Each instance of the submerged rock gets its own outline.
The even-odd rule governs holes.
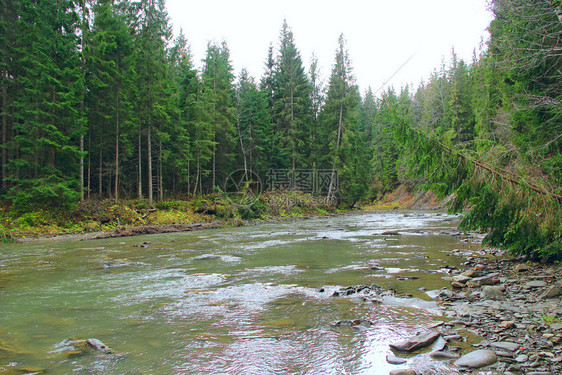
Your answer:
[[[111,348],[110,348],[103,343],[103,342],[99,340],[94,338],[90,338],[85,341],[87,345],[91,348],[103,353],[111,353]]]
[[[356,319],[352,320],[342,320],[333,322],[332,325],[337,326],[347,326],[354,327],[358,326],[369,327],[373,325],[374,324],[370,321],[365,319]]]
[[[455,365],[460,367],[479,368],[487,366],[492,364],[497,361],[497,356],[495,352],[490,350],[476,350],[465,355],[456,361],[455,360]]]
[[[419,334],[409,339],[396,343],[389,345],[392,349],[403,352],[409,352],[426,347],[433,343],[440,335],[440,333],[435,331],[426,331]]]

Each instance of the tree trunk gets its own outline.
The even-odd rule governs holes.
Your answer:
[[[196,163],[196,179],[193,192],[193,196],[194,198],[197,194],[197,190],[199,182],[200,176],[200,165],[199,152],[197,152]]]
[[[4,191],[7,187],[7,183],[6,178],[7,170],[6,165],[8,161],[7,152],[7,134],[8,130],[7,117],[7,89],[6,84],[2,84],[2,119],[1,142],[2,147],[1,150],[1,160],[2,164],[1,171],[1,186]],[[2,79],[7,79],[7,72],[5,68],[2,74]]]
[[[159,175],[158,186],[158,192],[159,200],[162,201],[163,199],[163,169],[162,154],[163,156],[162,149],[162,142],[163,141],[159,140],[159,170],[158,177]]]
[[[335,196],[335,192],[336,186],[335,187],[336,171],[336,161],[338,157],[341,139],[343,128],[343,105],[340,105],[339,121],[338,125],[336,146],[334,160],[332,168],[331,178],[329,187],[328,196],[328,201],[331,202]]]
[[[87,192],[88,200],[90,200],[91,196],[91,160],[92,156],[91,151],[91,133],[89,130],[88,147],[88,169],[87,188],[88,186]]]
[[[103,156],[102,137],[100,133],[99,144],[99,163],[98,184],[98,190],[99,198],[102,199],[103,197]]]
[[[142,199],[142,149],[141,147],[142,145],[141,131],[140,124],[139,122],[138,139],[138,190],[138,199]]]
[[[147,163],[148,185],[148,203],[151,208],[153,204],[153,182],[152,161],[152,152],[151,147],[152,149],[151,130],[151,124],[149,120],[147,139]]]
[[[120,134],[119,111],[119,99],[120,89],[118,84],[117,86],[116,91],[116,118],[115,129],[116,133],[115,140],[115,167],[114,198],[117,203],[119,197],[118,193],[119,185],[119,138]]]

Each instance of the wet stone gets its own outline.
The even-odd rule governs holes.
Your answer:
[[[497,356],[494,351],[488,350],[477,350],[467,354],[463,356],[455,362],[455,365],[460,367],[479,368],[487,366],[492,364],[497,361]]]
[[[390,354],[386,356],[386,361],[390,364],[394,364],[396,365],[406,363],[407,361],[406,359],[395,357],[397,356],[391,355]]]
[[[435,331],[426,331],[419,334],[409,339],[396,343],[390,345],[391,349],[403,352],[409,352],[426,347],[432,344],[440,335],[440,333]]]
[[[435,351],[430,353],[430,357],[434,359],[455,359],[459,358],[459,355],[455,353],[453,353],[442,351]]]

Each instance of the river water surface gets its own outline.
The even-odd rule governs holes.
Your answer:
[[[461,241],[451,234],[456,224],[456,217],[434,212],[375,212],[253,226],[91,241],[42,241],[0,246],[0,373],[24,373],[44,369],[47,374],[384,374],[397,367],[386,363],[385,356],[392,353],[387,344],[410,336],[441,319],[438,307],[418,288],[437,289],[448,285],[443,272],[427,272],[447,265],[458,266],[461,260],[449,253],[475,246]],[[330,296],[338,287],[373,283],[410,295],[414,298],[389,298],[382,304],[360,302],[351,298]],[[427,354],[408,356],[406,365],[427,373],[454,373],[449,363],[430,360]],[[113,354],[92,352],[76,353],[71,340],[97,338],[112,348]],[[331,324],[344,319],[367,319],[374,323],[371,327],[359,329]],[[385,271],[371,270],[373,263],[386,267]],[[399,280],[405,276],[418,276],[417,280]],[[399,235],[383,234],[389,231],[398,231]]]

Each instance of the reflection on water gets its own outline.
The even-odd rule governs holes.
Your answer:
[[[47,241],[1,246],[0,251],[0,373],[25,368],[44,368],[51,374],[189,374],[212,373],[239,374],[385,374],[397,367],[386,363],[389,342],[404,338],[440,319],[439,310],[419,288],[436,289],[447,285],[442,273],[434,271],[445,265],[458,265],[459,260],[447,253],[472,245],[459,242],[450,232],[454,227],[454,218],[440,213],[385,212],[352,215],[246,227],[84,242]],[[352,299],[331,297],[332,292],[341,286],[375,283],[413,297],[403,299],[385,298],[382,305],[358,302]],[[114,349],[114,354],[88,352],[73,356],[69,339],[98,338]],[[408,358],[407,367],[433,373],[454,373],[447,362],[436,362],[424,354]],[[373,321],[372,327],[335,327],[333,321],[359,318]],[[400,276],[414,276],[419,279],[401,281]],[[374,264],[385,270],[371,269]]]

